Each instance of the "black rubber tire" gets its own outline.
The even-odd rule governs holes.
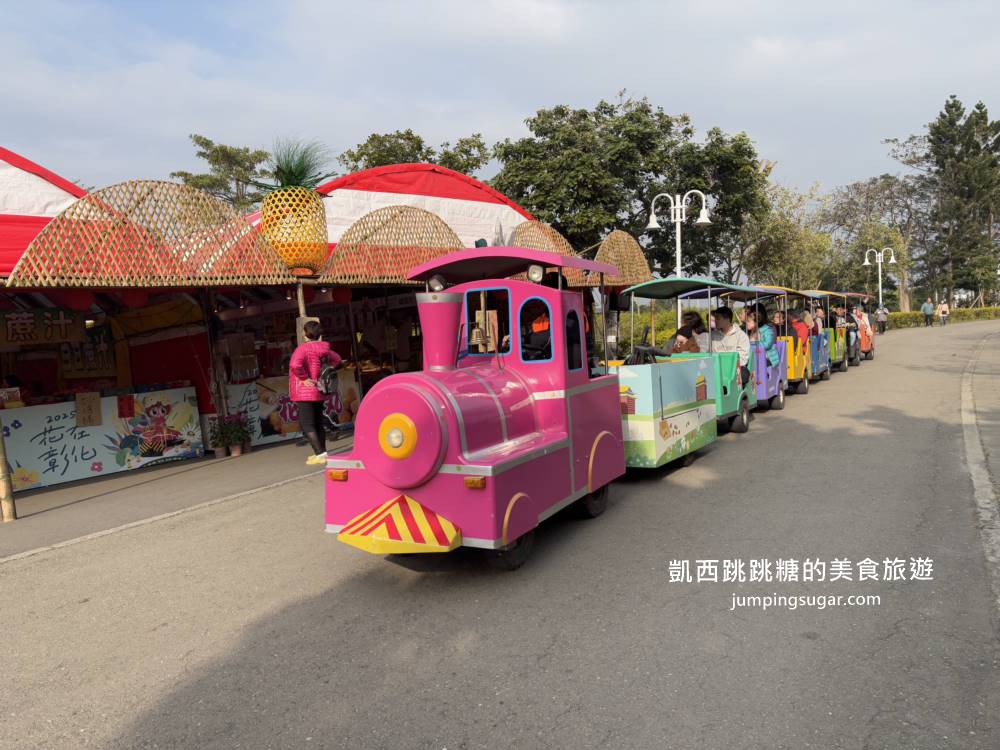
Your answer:
[[[784,388],[780,388],[777,394],[769,399],[769,408],[772,410],[783,410],[785,407],[785,401],[786,397]]]
[[[827,368],[820,376],[820,380],[830,380],[832,374],[830,368]]]
[[[742,399],[737,414],[730,418],[730,431],[736,433],[745,433],[749,430],[750,424],[750,412],[747,400]]]
[[[696,453],[693,451],[689,453],[684,455],[679,461],[680,465],[684,467],[688,467],[692,465],[696,458]]]
[[[861,359],[859,355],[857,358],[853,358],[849,360],[848,361],[848,365],[852,367],[856,367],[860,365],[861,363]]]
[[[837,365],[837,371],[842,372],[846,372],[848,369],[848,362],[845,356],[845,359],[840,361]]]
[[[487,553],[487,562],[493,569],[504,571],[513,571],[523,566],[530,556],[533,550],[535,539],[535,530],[533,529],[520,537],[514,542],[505,548],[491,551]]]
[[[604,513],[608,506],[609,488],[610,484],[606,484],[597,490],[582,497],[575,503],[577,515],[582,518],[591,519],[595,518]]]
[[[804,395],[808,394],[809,390],[809,382],[807,378],[802,378],[798,383],[795,389],[795,393],[799,395]]]
[[[865,359],[870,360],[868,361],[874,360],[875,356],[875,350],[873,347],[870,351],[865,354]]]

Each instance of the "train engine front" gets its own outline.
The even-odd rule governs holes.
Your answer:
[[[550,514],[602,487],[624,471],[616,376],[592,377],[584,362],[582,295],[519,280],[507,279],[465,283],[416,295],[423,338],[423,371],[394,374],[378,382],[364,397],[356,419],[354,448],[350,454],[327,459],[325,526],[343,542],[375,554],[449,551],[459,546],[506,550]],[[525,315],[537,315],[533,325],[524,325]]]

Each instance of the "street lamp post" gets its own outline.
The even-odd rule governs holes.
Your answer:
[[[658,199],[665,197],[670,205],[670,219],[675,225],[675,276],[681,276],[682,270],[681,247],[681,227],[687,218],[687,209],[693,196],[698,196],[701,201],[701,207],[698,218],[694,223],[698,226],[710,225],[709,211],[705,194],[701,191],[696,189],[687,191],[683,196],[679,193],[674,195],[663,193],[656,195],[651,202],[649,223],[645,229],[652,230],[661,228],[656,218],[655,208]],[[677,328],[681,326],[681,301],[678,296],[677,303]]]
[[[873,248],[867,249],[865,253],[865,259],[862,266],[871,266],[872,264],[869,259],[869,254],[874,253],[877,265],[878,273],[879,303],[879,307],[883,306],[882,269],[885,252],[889,252],[889,257],[888,264],[895,264],[896,260],[894,256],[894,250],[890,247],[885,247],[880,251]]]

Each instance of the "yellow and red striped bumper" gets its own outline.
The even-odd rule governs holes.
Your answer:
[[[337,536],[337,540],[374,554],[419,553],[446,552],[460,546],[462,539],[461,531],[445,518],[426,508],[409,496],[400,495],[377,507],[358,515],[344,526]]]

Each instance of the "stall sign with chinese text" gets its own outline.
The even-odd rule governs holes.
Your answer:
[[[20,311],[3,313],[0,328],[0,345],[27,345],[52,344],[66,342],[82,342],[85,338],[85,320],[83,316],[64,310],[53,309],[49,310]]]

